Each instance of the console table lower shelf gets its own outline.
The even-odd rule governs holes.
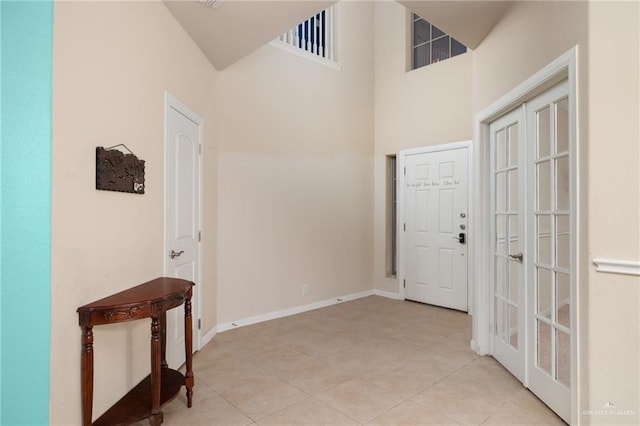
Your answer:
[[[152,400],[151,375],[149,375],[137,385],[94,422],[93,425],[98,426],[110,426],[123,424],[124,425],[135,423],[151,417]],[[167,368],[163,368],[161,374],[160,407],[161,408],[173,400],[178,394],[185,381],[185,377],[179,372],[175,370]]]

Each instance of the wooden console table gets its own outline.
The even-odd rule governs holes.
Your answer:
[[[82,332],[82,353],[81,357],[82,389],[82,410],[83,426],[92,425],[93,388],[93,326],[97,325],[119,323],[147,318],[151,318],[151,374],[137,385],[93,423],[95,425],[127,425],[148,418],[152,426],[160,425],[163,421],[163,414],[160,408],[175,398],[183,384],[186,388],[188,408],[192,406],[194,378],[192,368],[192,327],[191,300],[194,283],[186,280],[170,278],[158,278],[78,308],[79,322]],[[185,335],[186,369],[185,375],[168,367],[166,360],[166,311],[184,304],[185,308]]]

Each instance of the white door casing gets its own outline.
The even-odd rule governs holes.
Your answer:
[[[398,216],[402,222],[398,225],[401,232],[401,274],[404,293],[404,298],[464,311],[468,310],[467,260],[468,222],[468,202],[469,148],[468,143],[456,143],[421,149],[402,151],[400,155],[402,173],[399,192],[404,213]],[[460,242],[460,233],[464,234],[464,243]]]
[[[201,181],[200,164],[202,119],[179,101],[167,93],[165,100],[165,224],[164,266],[166,276],[185,279],[195,283],[192,301],[192,309],[195,319],[200,318],[200,289],[201,263],[200,242],[201,236],[200,218],[201,198],[200,185]],[[184,310],[179,308],[171,310],[167,313],[167,346],[166,355],[169,366],[175,369],[185,362],[184,343]],[[194,351],[199,349],[200,339],[197,320],[193,320]]]

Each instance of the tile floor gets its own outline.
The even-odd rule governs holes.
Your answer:
[[[193,407],[187,410],[184,392],[164,409],[166,425],[216,425],[233,426],[256,425],[410,425],[455,424],[517,425],[524,424],[560,425],[565,424],[491,357],[480,357],[470,350],[471,317],[463,313],[416,303],[371,296],[321,309],[220,333],[194,357],[195,386]]]

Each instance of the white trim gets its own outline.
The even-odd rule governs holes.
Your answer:
[[[198,136],[201,149],[203,149],[204,122],[202,118],[185,104],[165,90],[164,95],[165,100],[164,117],[164,165],[164,199],[167,200],[167,177],[166,173],[167,167],[166,147],[167,141],[167,122],[169,109],[170,107],[198,125],[199,132]],[[202,290],[203,274],[202,241],[199,250],[199,257],[198,262],[199,266],[198,275],[200,282],[195,284],[195,296],[197,300],[197,304],[193,321],[195,323],[202,318]],[[199,181],[198,185],[199,195],[199,227],[202,231],[203,205],[203,173],[202,150],[199,156]],[[163,270],[165,275],[168,267],[166,254],[169,250],[166,244],[166,206],[162,206],[165,209],[163,221]],[[193,341],[193,352],[200,350],[204,345],[202,335],[202,330],[196,327],[196,332]]]
[[[374,295],[391,299],[396,300],[403,300],[405,299],[401,297],[399,293],[396,293],[384,291],[376,289],[373,290],[373,295]]]
[[[580,334],[578,328],[580,321],[580,289],[577,283],[581,281],[580,273],[582,262],[577,254],[580,243],[580,216],[577,209],[581,195],[579,170],[580,148],[577,142],[579,137],[578,132],[578,45],[566,52],[495,102],[476,114],[474,121],[474,159],[475,173],[473,177],[474,207],[475,212],[472,222],[476,231],[474,240],[469,240],[473,261],[468,279],[475,284],[472,347],[478,354],[485,355],[490,353],[490,290],[489,275],[490,255],[488,251],[490,236],[487,224],[490,220],[488,199],[485,195],[490,193],[488,174],[489,166],[488,142],[489,138],[489,125],[492,121],[547,90],[564,79],[568,79],[569,84],[570,114],[569,118],[571,153],[573,159],[571,180],[573,193],[571,208],[574,215],[572,234],[573,243],[572,262],[574,268],[572,272],[571,310],[572,338],[571,381],[571,424],[580,424],[580,355],[578,349],[580,345]]]
[[[473,314],[474,300],[473,296],[475,291],[471,273],[474,258],[470,243],[474,240],[473,233],[476,228],[473,225],[473,215],[474,211],[473,200],[474,191],[471,184],[473,175],[473,146],[471,140],[467,140],[416,148],[402,150],[397,153],[398,164],[396,185],[397,203],[397,221],[396,226],[397,232],[398,269],[397,273],[398,287],[398,300],[405,300],[405,293],[403,282],[405,275],[405,252],[404,248],[405,238],[402,225],[405,221],[405,189],[406,176],[404,172],[406,165],[406,156],[459,149],[467,148],[467,163],[468,167],[467,174],[467,242],[468,246],[467,253],[467,310],[469,315]]]
[[[201,348],[207,345],[216,335],[218,331],[217,326],[213,326],[207,333],[205,333],[201,340]]]
[[[291,45],[286,43],[279,39],[275,39],[268,43],[269,46],[280,49],[287,52],[308,60],[335,70],[340,71],[342,68],[341,64],[335,61],[322,57],[310,52]]]
[[[618,274],[640,276],[640,261],[629,261],[612,259],[594,258],[593,262],[596,266],[596,271],[598,272]]]
[[[402,300],[397,293],[383,291],[374,289],[374,290],[362,292],[319,302],[279,311],[263,315],[256,316],[219,325],[213,327],[201,338],[201,348],[207,344],[220,332],[239,327],[293,315],[340,303],[374,295],[396,300]]]
[[[259,323],[270,320],[276,319],[293,315],[329,306],[370,296],[374,294],[374,289],[362,292],[343,296],[309,304],[263,314],[216,325],[217,332],[223,332],[231,329]]]

